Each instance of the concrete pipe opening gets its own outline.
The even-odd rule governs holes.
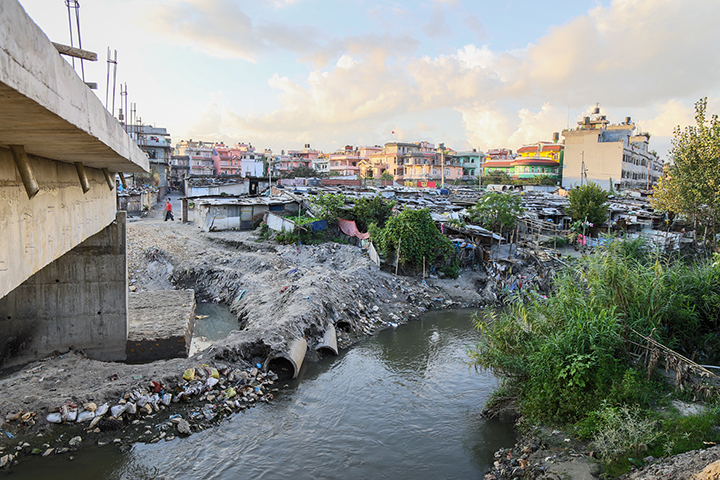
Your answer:
[[[292,361],[284,357],[280,356],[268,360],[266,363],[266,370],[271,371],[278,375],[278,379],[285,380],[295,378],[297,374],[295,366]]]
[[[321,342],[317,345],[315,349],[319,354],[328,355],[332,354],[334,355],[338,355],[337,339],[335,327],[333,325],[329,325],[324,334]]]
[[[307,349],[307,341],[302,337],[296,339],[289,344],[286,350],[268,358],[265,363],[265,370],[271,370],[281,378],[296,378],[304,359]]]
[[[341,320],[336,323],[338,329],[343,331],[348,332],[352,331],[352,326],[350,322],[349,321]]]

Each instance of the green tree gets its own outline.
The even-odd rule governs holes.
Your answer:
[[[696,116],[696,125],[682,128],[676,126],[669,155],[671,163],[665,167],[664,175],[655,187],[651,203],[658,210],[682,215],[698,224],[714,230],[720,219],[720,125],[716,114],[707,119],[707,98],[703,98],[695,104]]]
[[[443,235],[436,226],[428,209],[410,210],[405,209],[397,215],[390,218],[382,229],[373,224],[370,228],[370,235],[372,240],[386,258],[394,254],[398,256],[399,263],[404,266],[412,268],[422,268],[424,258],[428,267],[439,261],[446,261],[454,251],[450,240]]]
[[[515,195],[496,192],[489,192],[482,197],[476,204],[469,209],[468,214],[468,218],[471,223],[478,224],[492,231],[499,232],[501,235],[514,229],[518,217],[523,214],[522,202],[520,197]]]
[[[382,229],[392,214],[395,205],[395,201],[386,199],[379,195],[371,198],[362,197],[357,200],[351,212],[351,219],[355,220],[360,231],[367,231],[370,224],[375,224]]]
[[[394,176],[390,173],[386,171],[385,171],[381,174],[380,179],[380,180],[387,181],[392,181],[394,180]]]
[[[566,210],[569,215],[576,221],[587,221],[598,227],[607,220],[608,216],[607,193],[598,185],[592,182],[588,183],[579,187],[569,191],[569,199],[570,203]]]
[[[346,198],[343,194],[319,194],[319,195],[310,195],[310,202],[316,206],[315,213],[319,217],[328,221],[328,223],[333,224],[337,223],[337,219],[340,214],[345,208]]]
[[[321,173],[314,169],[306,166],[298,166],[287,172],[283,176],[286,178],[314,178],[322,176]]]

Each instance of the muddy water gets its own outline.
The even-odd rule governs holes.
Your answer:
[[[489,375],[477,373],[465,364],[465,347],[476,342],[478,333],[472,327],[468,311],[435,312],[422,320],[384,331],[336,357],[303,366],[299,380],[295,381],[270,404],[263,404],[225,420],[219,426],[186,438],[149,445],[137,445],[122,453],[112,446],[77,452],[71,462],[67,454],[45,458],[35,458],[14,468],[10,478],[46,478],[55,480],[88,478],[151,479],[398,479],[481,478],[493,461],[492,455],[500,446],[510,446],[515,442],[511,424],[481,419],[480,410],[497,381]]]

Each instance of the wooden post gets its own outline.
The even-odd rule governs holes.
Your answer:
[[[399,260],[400,254],[400,250],[402,238],[400,238],[398,243],[398,247],[396,253],[396,267],[395,272],[396,276],[398,274]]]

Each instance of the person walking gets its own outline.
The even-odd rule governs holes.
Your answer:
[[[169,219],[174,222],[174,217],[172,211],[172,205],[170,200],[168,197],[167,202],[165,208],[166,213],[164,222],[165,221]]]

